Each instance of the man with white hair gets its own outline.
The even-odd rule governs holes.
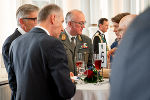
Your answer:
[[[82,11],[75,9],[74,9],[70,11],[66,14],[65,20],[67,25],[64,31],[64,32],[61,33],[60,38],[66,50],[68,61],[68,66],[70,70],[70,72],[73,72],[76,76],[77,74],[76,69],[77,69],[75,65],[76,65],[75,62],[77,55],[77,53],[82,53],[83,57],[83,61],[84,60],[86,65],[89,66],[93,65],[92,64],[92,53],[93,55],[92,43],[91,39],[87,36],[83,35],[82,32],[85,27],[85,22],[86,24],[85,17]]]

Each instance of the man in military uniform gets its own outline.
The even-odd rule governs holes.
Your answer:
[[[92,65],[92,57],[93,51],[92,49],[93,45],[92,47],[92,42],[90,38],[84,35],[82,35],[82,31],[84,27],[85,29],[85,17],[83,13],[82,12],[82,11],[74,9],[74,10],[69,11],[66,15],[65,22],[66,20],[67,27],[65,29],[63,33],[61,33],[60,38],[65,47],[68,59],[68,65],[70,69],[70,71],[74,73],[76,76],[76,72],[75,59],[77,53],[82,53],[85,63],[88,66]]]
[[[101,18],[98,22],[98,26],[99,30],[94,34],[93,39],[94,53],[98,54],[99,52],[99,48],[98,43],[107,43],[104,33],[107,32],[109,23],[108,21],[109,20],[105,18]],[[107,47],[107,52],[108,50],[108,45]]]

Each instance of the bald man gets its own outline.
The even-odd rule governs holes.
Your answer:
[[[124,17],[120,20],[119,25],[118,32],[120,35],[121,40],[122,40],[123,37],[128,27],[133,20],[133,18],[134,20],[137,15],[133,14],[130,15],[128,15]],[[116,47],[107,52],[107,59],[110,59],[111,54],[112,55],[112,57],[117,49]],[[119,45],[121,41],[120,40],[118,43]]]
[[[67,25],[64,31],[65,32],[62,32],[60,36],[60,40],[61,40],[65,48],[67,54],[68,62],[68,66],[70,70],[70,72],[72,72],[76,75],[77,75],[75,63],[75,59],[77,55],[77,53],[81,53],[83,54],[83,58],[85,62],[85,63],[87,66],[91,66],[92,64],[92,58],[93,52],[92,45],[92,41],[89,37],[82,34],[82,31],[85,27],[85,17],[82,11],[75,9],[72,10],[67,13],[65,18],[66,24]]]
[[[150,100],[150,77],[149,79],[150,73],[150,51],[150,44],[149,46],[150,40],[150,27],[149,29],[150,23],[150,8],[149,8],[144,12],[142,13],[138,16],[135,19],[132,23],[128,28],[123,38],[117,51],[116,52],[115,57],[112,64],[111,78],[110,83],[111,87],[110,92],[110,99],[108,100]]]
[[[128,15],[124,17],[120,20],[119,25],[118,31],[120,34],[122,39],[128,27],[133,20],[137,15],[133,14],[130,15]]]

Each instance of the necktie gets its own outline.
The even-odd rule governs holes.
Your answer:
[[[103,42],[106,43],[106,39],[104,34],[102,34]]]
[[[75,37],[72,37],[71,40],[71,44],[74,49],[75,47]]]

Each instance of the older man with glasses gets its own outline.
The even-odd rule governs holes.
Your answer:
[[[5,66],[7,71],[9,75],[12,75],[12,73],[10,73],[10,68],[8,67],[10,63],[9,58],[9,50],[10,46],[13,41],[14,40],[21,35],[24,34],[29,31],[36,25],[37,25],[37,17],[39,9],[37,6],[29,4],[25,4],[25,5],[20,6],[16,12],[16,16],[18,28],[16,29],[14,33],[9,36],[5,41],[2,48],[2,53],[4,61]],[[15,79],[10,78],[9,76],[8,78],[9,82],[11,90],[12,90],[12,95],[11,100],[15,100],[16,90],[17,90],[16,86],[16,82],[14,81]]]
[[[65,22],[66,21],[67,26],[64,31],[65,32],[61,33],[60,38],[65,47],[68,59],[68,65],[70,69],[70,71],[74,73],[76,76],[76,72],[75,59],[77,53],[82,53],[84,61],[85,61],[85,65],[90,66],[91,66],[92,62],[92,56],[93,52],[92,47],[92,42],[90,38],[84,35],[82,35],[82,31],[85,26],[86,20],[85,22],[85,17],[82,11],[75,9],[70,11],[66,14]]]

